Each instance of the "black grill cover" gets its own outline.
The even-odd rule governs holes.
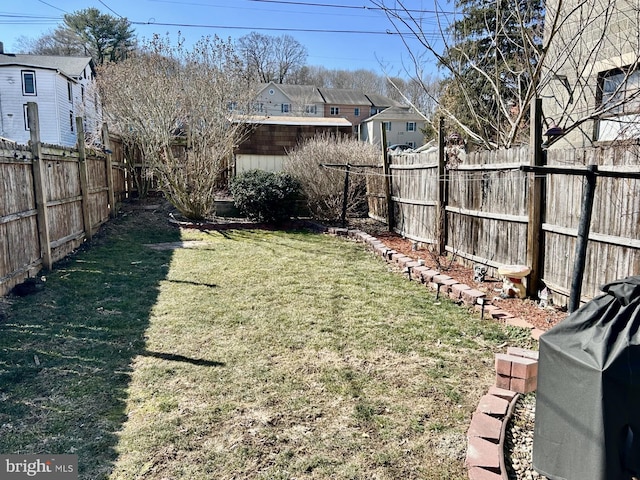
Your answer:
[[[640,333],[640,276],[634,276],[602,286],[605,294],[589,302],[539,338],[539,366],[533,451],[533,467],[551,480],[627,480],[640,472]]]

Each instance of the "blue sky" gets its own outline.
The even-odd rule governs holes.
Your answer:
[[[139,38],[149,38],[155,33],[176,35],[179,30],[189,43],[204,36],[214,34],[235,39],[254,31],[273,36],[290,34],[308,49],[308,65],[322,65],[331,69],[355,70],[360,68],[377,71],[385,69],[388,74],[406,76],[405,67],[410,67],[410,58],[399,36],[387,33],[395,29],[383,12],[376,10],[370,0],[127,0],[23,0],[14,2],[3,2],[0,6],[0,41],[4,42],[5,52],[14,52],[14,42],[21,35],[34,38],[56,27],[64,14],[91,7],[97,8],[104,13],[126,17],[131,21]],[[407,2],[412,9],[425,10],[425,28],[434,28],[433,14],[427,12],[434,9],[434,0],[412,0]],[[417,54],[423,50],[414,44]],[[355,33],[338,33],[334,31],[349,31]],[[316,32],[302,30],[321,30]]]

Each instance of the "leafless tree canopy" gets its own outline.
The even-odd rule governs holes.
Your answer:
[[[98,79],[112,131],[119,133],[127,143],[142,151],[147,168],[155,174],[164,193],[185,216],[192,219],[204,219],[213,215],[217,180],[234,148],[245,133],[243,123],[238,121],[239,116],[249,112],[254,90],[247,77],[241,60],[231,43],[215,37],[202,39],[189,51],[180,40],[175,46],[167,39],[156,36],[139,55],[117,64],[104,65],[100,70]],[[180,143],[187,148],[176,149],[176,143]]]
[[[290,35],[284,35],[276,37],[260,34],[255,31],[238,39],[238,47],[247,69],[257,82],[267,83],[271,81],[278,83],[287,83],[290,77],[294,76],[305,64],[307,56],[307,49]]]

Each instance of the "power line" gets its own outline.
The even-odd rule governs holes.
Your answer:
[[[116,12],[103,1],[102,0],[98,0],[100,4],[101,4],[106,8],[117,16],[117,17],[122,18],[123,18],[122,15],[121,15]]]
[[[52,5],[48,3],[43,0],[37,0],[41,3],[45,5],[60,11],[66,14],[66,13],[70,13],[66,11],[65,10],[58,7],[54,5]]]
[[[449,12],[437,10],[428,10],[404,9],[376,7],[370,7],[365,5],[359,6],[354,6],[308,2],[289,0],[246,0],[259,3],[270,3],[291,5],[295,5],[315,7],[335,8],[378,11],[386,11],[400,13],[446,13],[453,14],[457,12]]]

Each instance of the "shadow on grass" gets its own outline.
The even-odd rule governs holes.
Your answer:
[[[226,365],[224,362],[220,362],[201,359],[187,357],[182,355],[159,352],[149,351],[147,350],[141,353],[142,355],[156,358],[169,361],[183,362],[198,366],[218,367],[222,367]]]
[[[0,452],[4,454],[78,454],[80,479],[107,478],[117,457],[117,435],[127,418],[126,410],[127,392],[134,359],[139,355],[151,355],[199,364],[205,361],[145,351],[144,337],[159,290],[159,283],[167,277],[172,251],[156,251],[143,247],[143,243],[175,241],[179,239],[179,230],[163,227],[164,222],[118,220],[105,227],[106,232],[95,240],[90,247],[58,263],[51,272],[46,272],[47,279],[44,290],[22,298],[11,298],[0,325]]]

